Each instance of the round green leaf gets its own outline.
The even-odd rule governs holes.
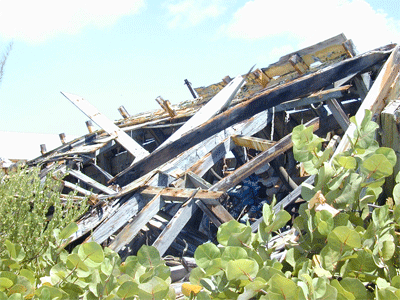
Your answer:
[[[221,254],[219,248],[214,244],[210,242],[201,245],[197,247],[196,251],[195,249],[194,257],[198,266],[204,269],[207,269],[210,264],[210,262],[214,259],[221,257]]]
[[[367,171],[368,175],[369,176],[376,179],[379,178],[388,176],[392,174],[393,172],[393,167],[390,161],[382,154],[374,154],[362,161],[362,167]]]
[[[9,278],[1,277],[0,278],[0,290],[8,289],[9,288],[14,284],[13,281],[12,282]]]
[[[329,246],[334,250],[341,251],[342,253],[347,250],[361,247],[361,238],[359,233],[353,229],[346,226],[338,226],[329,234],[327,238]]]
[[[226,275],[228,280],[249,280],[250,278],[254,278],[257,274],[259,269],[258,264],[254,260],[246,259],[237,259],[239,260],[230,261],[228,262],[226,270]]]
[[[278,295],[283,298],[279,298],[281,299],[298,299],[298,287],[292,280],[285,278],[285,277],[278,274],[274,274],[269,281],[269,285],[270,287],[269,291]],[[278,298],[273,298],[276,299],[280,299]]]
[[[155,247],[151,246],[143,245],[139,250],[137,254],[138,260],[138,261],[142,266],[149,267],[155,267],[163,263],[158,250]]]
[[[157,277],[153,277],[149,282],[143,283],[139,285],[139,299],[143,300],[164,299],[167,294],[168,294],[169,290],[169,285],[163,280]]]
[[[353,170],[357,167],[357,162],[355,158],[351,156],[339,156],[336,160],[337,163],[342,167],[346,169]]]
[[[218,229],[217,234],[217,238],[219,243],[224,246],[240,246],[244,243],[247,243],[251,236],[251,227],[240,223],[235,220],[230,221],[222,224]]]
[[[139,291],[138,284],[132,281],[126,281],[120,286],[117,292],[117,295],[120,297],[126,299],[124,298],[132,297],[136,295],[138,295]]]
[[[96,267],[100,265],[103,262],[104,258],[104,253],[102,248],[98,243],[94,242],[90,242],[79,245],[78,254],[83,261],[84,261],[87,266],[92,267]]]
[[[247,251],[241,247],[237,246],[227,246],[229,247],[225,247],[221,257],[222,260],[227,262],[232,260],[243,259],[247,258],[248,256]]]

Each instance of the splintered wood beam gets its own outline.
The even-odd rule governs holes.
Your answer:
[[[148,223],[150,219],[154,217],[165,204],[160,194],[157,194],[151,201],[147,203],[145,207],[138,213],[131,223],[127,224],[118,234],[108,247],[116,252],[120,251],[123,247],[133,240],[139,231]]]
[[[83,188],[76,184],[71,183],[67,181],[61,180],[61,181],[65,187],[69,188],[76,191],[81,194],[86,195],[84,196],[98,195],[94,193]]]
[[[225,196],[225,192],[214,191],[210,191],[201,189],[195,190],[197,189],[181,188],[176,188],[166,187],[168,188],[148,186],[139,192],[145,196],[150,196],[158,194],[163,197],[164,201],[180,202],[184,202],[197,190],[195,198],[203,201],[203,203],[210,205],[216,205],[220,204],[219,200]]]
[[[206,214],[214,225],[218,227],[222,224],[221,222],[209,208],[200,200],[196,200],[195,202],[198,207]]]
[[[81,97],[76,95],[61,92],[66,98],[76,106],[94,122],[107,132],[110,136],[115,137],[115,140],[137,159],[143,158],[150,153],[145,149],[111,121],[102,114],[91,104],[87,101]]]
[[[217,191],[226,191],[232,187],[233,187],[262,167],[292,147],[292,132],[290,134],[284,137],[273,146],[267,150],[261,153],[237,169],[232,173],[225,177],[210,188],[210,190]],[[319,128],[319,118],[314,118],[314,119],[305,124],[305,126],[313,126],[314,131]]]
[[[149,155],[146,159],[132,165],[116,178],[118,183],[123,186],[156,168],[183,152],[213,135],[232,125],[249,118],[260,112],[278,105],[286,101],[297,98],[322,89],[330,85],[334,82],[349,75],[363,72],[376,64],[380,63],[389,56],[388,52],[375,51],[353,58],[342,61],[332,66],[322,69],[315,73],[310,74],[288,83],[269,89],[247,101],[239,104],[216,116],[210,120],[188,132],[179,139],[165,146],[160,147]]]
[[[198,160],[192,167],[188,169],[188,172],[191,172],[201,177],[202,176],[207,173],[208,170],[213,167],[215,163],[216,163],[221,159],[227,155],[235,146],[232,142],[230,137],[228,137],[219,144],[211,151]]]
[[[75,170],[68,170],[67,173],[93,187],[109,195],[117,193],[113,190],[94,180],[85,174],[79,171]]]
[[[195,203],[194,197],[196,196],[196,193],[194,192],[189,199],[185,202],[163,230],[157,238],[152,245],[157,248],[161,256],[163,256],[178,235],[197,209],[199,207]]]
[[[278,105],[275,108],[275,112],[286,111],[299,107],[322,102],[335,98],[339,99],[345,96],[349,91],[352,85],[347,85],[345,86],[337,87],[330,89],[321,91],[313,94],[307,97],[291,100]]]
[[[394,83],[400,71],[400,47],[398,44],[394,49],[382,68],[379,74],[357,112],[355,116],[356,123],[360,125],[365,115],[365,110],[370,110],[374,114],[379,114],[387,104],[385,100],[393,100],[391,99],[386,99],[391,90]],[[344,152],[350,145],[350,139],[353,138],[356,130],[356,125],[352,122],[345,133],[332,158],[338,154]]]
[[[263,139],[254,137],[248,137],[235,135],[231,137],[236,146],[241,146],[259,151],[264,151],[270,148],[274,145],[276,144],[276,142]]]
[[[87,239],[86,241],[92,240],[98,243],[102,243],[123,226],[134,216],[136,216],[140,209],[140,206],[144,206],[143,202],[144,202],[140,195],[136,193],[131,197],[127,201],[123,203],[115,213],[110,215],[102,221],[102,222],[93,232]]]
[[[349,119],[345,112],[344,112],[342,108],[336,99],[328,99],[327,102],[328,107],[332,113],[338,123],[343,130],[346,131],[350,123]]]

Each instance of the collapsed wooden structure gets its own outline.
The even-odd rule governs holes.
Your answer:
[[[215,239],[216,228],[223,223],[233,219],[252,223],[253,232],[257,230],[263,203],[270,202],[274,194],[279,201],[275,209],[291,209],[300,194],[300,184],[305,181],[311,183],[315,178],[306,174],[297,166],[292,154],[291,130],[298,124],[307,123],[334,144],[343,137],[336,151],[343,151],[347,146],[347,136],[351,136],[353,128],[348,117],[355,114],[360,119],[365,109],[371,109],[379,122],[382,110],[387,112],[382,121],[390,129],[382,133],[382,142],[394,147],[399,135],[396,121],[400,98],[400,60],[399,45],[388,45],[357,56],[351,41],[342,34],[325,41],[284,56],[277,62],[261,69],[251,70],[248,74],[231,79],[228,75],[220,83],[196,89],[198,98],[174,105],[158,96],[161,109],[132,116],[121,106],[119,110],[123,118],[115,123],[107,119],[83,98],[68,93],[62,93],[102,129],[93,132],[91,122],[87,122],[89,134],[68,143],[64,143],[64,134],[59,134],[63,145],[49,152],[42,151],[42,156],[28,162],[29,165],[42,165],[42,177],[50,171],[68,174],[63,181],[65,193],[72,190],[90,198],[90,210],[78,221],[79,231],[72,237],[75,242],[94,240],[120,253],[124,257],[137,251],[142,244],[154,245],[161,254],[191,255],[199,244]],[[211,100],[215,103],[203,109]]]

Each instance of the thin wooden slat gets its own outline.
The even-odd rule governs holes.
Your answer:
[[[91,104],[87,101],[81,97],[72,94],[61,92],[64,96],[76,106],[84,113],[94,122],[106,131],[111,136],[115,137],[116,141],[120,144],[129,152],[138,159],[142,158],[150,153],[146,150],[129,136],[122,130],[111,121],[102,114]]]
[[[109,188],[94,180],[85,174],[82,173],[82,172],[75,170],[68,170],[67,172],[71,175],[78,179],[95,188],[109,195],[115,194],[117,192],[112,189]]]

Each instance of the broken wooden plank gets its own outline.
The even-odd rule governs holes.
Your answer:
[[[129,167],[121,174],[117,178],[117,182],[122,186],[158,167],[180,153],[201,142],[207,138],[234,124],[244,120],[260,112],[284,102],[322,89],[336,81],[351,74],[361,73],[374,65],[383,61],[390,54],[387,52],[372,52],[340,62],[335,65],[320,70],[319,72],[304,76],[294,81],[269,90],[254,97],[248,101],[241,103],[222,113],[216,116],[204,124],[185,134],[182,138],[156,150],[143,161],[136,163]]]
[[[400,47],[398,44],[392,52],[390,56],[387,60],[360,107],[355,115],[356,123],[360,125],[365,115],[365,110],[370,110],[374,114],[379,114],[386,105],[385,100],[391,89],[391,87],[397,77],[400,70]],[[345,133],[332,158],[338,154],[344,152],[349,147],[351,137],[352,139],[357,126],[352,122]]]
[[[102,114],[92,105],[81,97],[72,94],[66,93],[61,92],[64,96],[76,106],[92,120],[107,132],[111,136],[115,137],[116,141],[120,144],[130,153],[138,159],[139,159],[149,154],[150,153],[146,150],[122,130],[111,121]]]
[[[168,138],[160,147],[164,147],[169,144],[181,138],[185,133],[209,120],[211,118],[229,106],[229,105],[239,90],[245,83],[245,78],[239,75],[226,86],[215,96],[206,104],[193,116],[181,127]]]
[[[94,180],[85,174],[79,171],[70,169],[72,170],[68,170],[67,173],[93,187],[109,195],[114,194],[117,192],[110,188],[109,188]]]
[[[157,238],[152,245],[157,248],[161,256],[163,256],[178,235],[196,210],[197,206],[194,199],[196,193],[194,192],[191,196],[182,206],[170,221]]]
[[[276,142],[263,139],[254,137],[242,136],[240,136],[236,135],[231,137],[233,141],[237,146],[241,146],[259,151],[264,151],[272,147]]]
[[[225,192],[215,191],[210,191],[202,189],[178,188],[174,188],[168,187],[164,188],[162,187],[158,187],[149,186],[140,191],[140,193],[145,196],[152,196],[158,194],[163,197],[166,201],[181,202],[185,201],[197,190],[195,199],[201,199],[205,204],[212,205],[218,205],[220,200],[225,196]]]
[[[328,107],[337,121],[341,128],[345,131],[346,131],[350,123],[348,116],[345,113],[336,99],[330,99],[326,101]]]
[[[133,240],[138,232],[141,230],[144,225],[146,225],[153,216],[158,213],[158,212],[165,204],[160,194],[156,194],[150,202],[148,202],[144,208],[137,214],[133,221],[124,227],[118,234],[108,247],[113,250],[117,252],[124,246]]]

